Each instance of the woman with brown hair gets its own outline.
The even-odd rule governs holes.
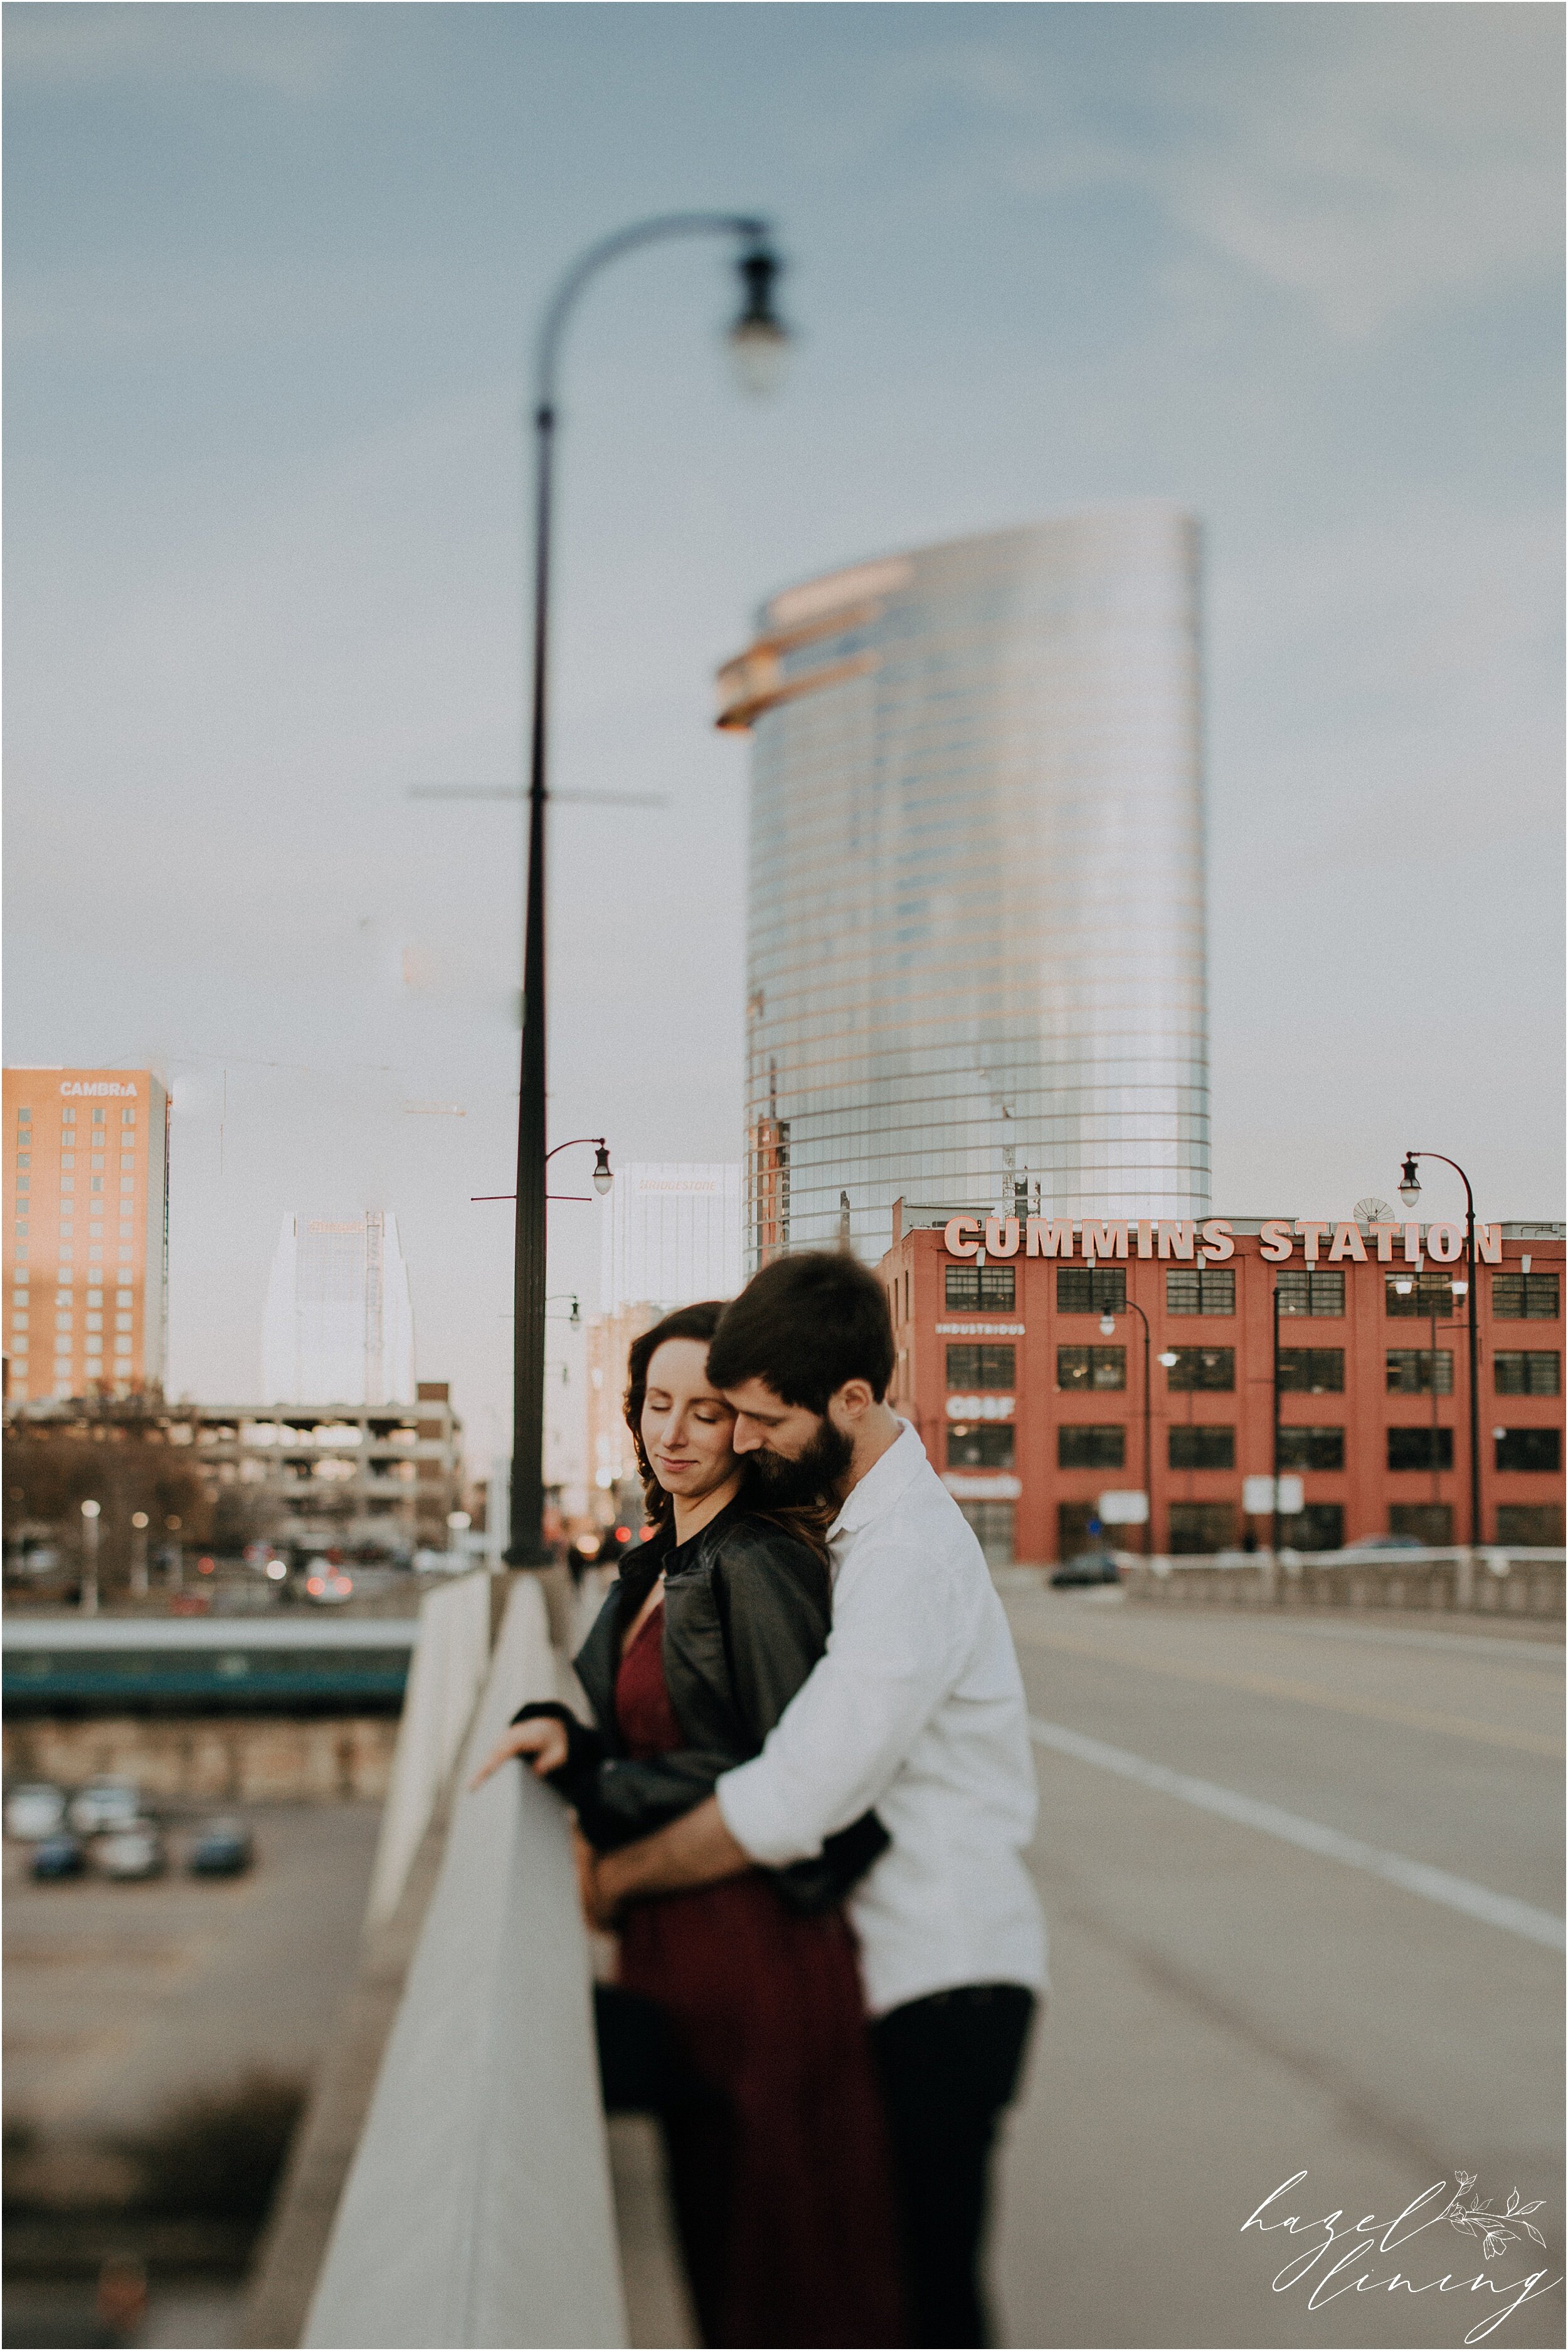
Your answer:
[[[632,1905],[622,1918],[618,1983],[666,2019],[698,2097],[664,2115],[674,2202],[702,2334],[709,2346],[873,2346],[905,2340],[882,2116],[873,2075],[854,1941],[840,1904],[888,1840],[872,1813],[827,1843],[817,1859]],[[706,1354],[722,1307],[710,1301],[668,1315],[632,1347],[625,1412],[643,1480],[652,1532],[622,1560],[619,1581],[574,1663],[596,1720],[591,1731],[562,1707],[526,1707],[484,1769],[519,1754],[573,1806],[582,1835],[600,1851],[633,1841],[703,1802],[722,1772],[754,1755],[826,1647],[831,1609],[822,1510],[764,1511],[748,1501],[747,1467],[730,1447],[733,1413],[706,1378]]]

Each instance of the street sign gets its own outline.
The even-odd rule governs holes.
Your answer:
[[[1103,1526],[1141,1525],[1147,1521],[1149,1514],[1147,1494],[1139,1489],[1103,1492],[1098,1499],[1098,1515]]]
[[[1248,1476],[1244,1480],[1244,1512],[1249,1516],[1271,1515],[1275,1508],[1273,1489],[1275,1481],[1270,1475]],[[1296,1515],[1302,1509],[1304,1498],[1303,1481],[1300,1475],[1287,1474],[1279,1479],[1278,1508],[1281,1516]]]

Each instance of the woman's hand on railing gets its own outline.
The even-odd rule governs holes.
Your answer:
[[[476,1789],[504,1763],[515,1757],[528,1760],[534,1775],[543,1777],[565,1764],[569,1751],[568,1731],[560,1721],[548,1717],[538,1717],[510,1726],[470,1783],[470,1792]]]
[[[573,1858],[576,1868],[580,1904],[585,1920],[591,1928],[602,1932],[612,1931],[617,1924],[617,1904],[607,1896],[601,1885],[600,1875],[602,1859],[581,1835],[574,1821],[572,1828]]]

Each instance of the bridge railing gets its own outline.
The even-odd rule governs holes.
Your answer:
[[[410,1716],[403,1814],[390,1816],[377,1870],[379,1913],[369,1924],[364,1964],[335,2051],[302,2131],[258,2266],[243,2335],[249,2344],[351,2346],[616,2346],[629,2339],[592,2027],[590,1959],[562,1807],[519,1769],[502,1770],[471,1794],[466,1782],[521,1702],[560,1694],[559,1671],[538,1578],[494,1579],[507,1601],[481,1693],[444,1785],[427,1805],[441,1720],[451,1729],[459,1666],[423,1728]],[[454,1590],[454,1656],[461,1644]]]
[[[1237,1552],[1136,1560],[1124,1568],[1124,1587],[1133,1599],[1165,1605],[1208,1603],[1277,1609],[1320,1607],[1437,1610],[1473,1614],[1549,1619],[1564,1615],[1566,1552],[1559,1548],[1448,1546],[1307,1552]]]

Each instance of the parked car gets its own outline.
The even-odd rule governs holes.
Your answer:
[[[140,1792],[136,1782],[126,1778],[106,1775],[91,1780],[71,1798],[68,1810],[69,1826],[81,1836],[91,1836],[130,1825],[140,1821],[141,1811]]]
[[[1113,1583],[1120,1582],[1120,1571],[1116,1555],[1111,1552],[1096,1551],[1077,1554],[1058,1567],[1050,1577],[1051,1585],[1057,1588]]]
[[[7,1834],[20,1842],[37,1843],[60,1832],[64,1828],[67,1799],[63,1791],[51,1783],[27,1783],[14,1790],[5,1801],[5,1826]]]
[[[166,1859],[162,1841],[154,1823],[139,1818],[94,1839],[90,1850],[93,1865],[102,1875],[119,1880],[143,1880],[162,1874]]]
[[[41,1840],[35,1847],[30,1863],[31,1876],[37,1880],[58,1880],[80,1876],[86,1865],[85,1849],[80,1839],[68,1832],[63,1831]]]
[[[1373,1533],[1362,1536],[1343,1547],[1348,1552],[1423,1550],[1427,1547],[1418,1537],[1405,1533]]]
[[[353,1580],[341,1568],[319,1558],[309,1562],[305,1586],[308,1598],[319,1604],[337,1604],[348,1601],[353,1593]]]
[[[188,1855],[187,1868],[192,1875],[203,1876],[228,1876],[242,1874],[253,1865],[254,1844],[250,1831],[240,1823],[230,1819],[217,1819],[204,1823]]]

